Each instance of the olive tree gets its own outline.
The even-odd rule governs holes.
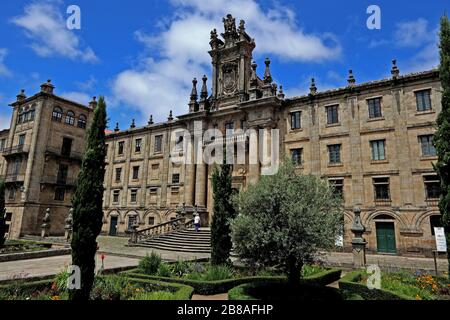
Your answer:
[[[340,197],[334,193],[328,182],[311,175],[297,175],[291,161],[284,161],[278,172],[271,176],[262,176],[256,184],[251,185],[237,196],[235,203],[238,215],[232,223],[232,236],[235,247],[235,251],[243,262],[252,267],[267,267],[276,266],[281,268],[288,274],[288,280],[291,285],[300,285],[301,271],[304,264],[312,262],[320,250],[334,248],[336,239],[342,234],[343,226],[343,212]]]

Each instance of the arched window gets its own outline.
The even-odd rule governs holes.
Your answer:
[[[61,122],[62,118],[62,109],[60,107],[56,107],[53,109],[52,116],[52,120],[54,121]]]
[[[35,112],[36,104],[32,104],[28,113],[29,113],[28,118],[29,121],[33,121],[35,117]]]
[[[78,120],[78,124],[77,124],[79,128],[85,129],[86,127],[86,125],[87,119],[85,115],[80,115]]]
[[[70,111],[68,111],[65,119],[65,123],[69,125],[74,125],[75,120],[75,116],[74,112]]]

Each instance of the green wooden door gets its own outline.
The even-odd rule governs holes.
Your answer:
[[[376,222],[377,247],[377,251],[383,253],[396,253],[395,229],[393,222]]]
[[[118,217],[111,216],[110,224],[110,228],[109,235],[112,236],[116,236],[117,234],[117,229]]]

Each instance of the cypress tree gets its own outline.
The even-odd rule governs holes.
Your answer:
[[[450,24],[447,16],[442,16],[440,24],[440,79],[442,87],[442,109],[437,120],[437,130],[434,137],[434,143],[438,158],[435,169],[440,179],[442,193],[439,202],[439,206],[442,217],[442,223],[444,227],[447,241],[447,254],[449,261],[449,272],[450,270]]]
[[[6,218],[5,197],[5,186],[4,181],[0,181],[0,247],[4,246],[5,241],[6,225]]]
[[[102,208],[103,194],[104,190],[103,185],[105,170],[106,147],[105,142],[105,131],[107,122],[106,113],[106,105],[103,97],[100,97],[98,104],[94,111],[92,124],[87,134],[87,139],[84,156],[78,178],[77,189],[73,201],[73,235],[71,244],[72,248],[72,264],[79,267],[81,272],[81,289],[77,290],[71,290],[70,295],[70,300],[88,300],[93,285],[95,274],[95,256],[97,249],[96,237],[101,233],[103,213]]]
[[[228,164],[223,164],[220,169],[215,167],[212,177],[213,191],[214,205],[213,209],[214,213],[211,226],[211,265],[222,265],[227,264],[230,262],[229,258],[232,247],[231,232],[230,225],[231,219],[235,219],[235,211],[232,202],[232,198],[233,192],[232,185],[231,166]]]

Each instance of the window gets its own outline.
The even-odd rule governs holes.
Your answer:
[[[114,190],[113,193],[113,203],[117,203],[115,204],[119,203],[120,191],[121,190]]]
[[[424,181],[426,195],[426,199],[439,199],[439,198],[441,194],[440,181],[438,176],[436,175],[429,175],[423,177]]]
[[[375,161],[384,160],[386,159],[385,152],[385,140],[376,140],[370,142],[372,151],[372,160]]]
[[[152,225],[151,226],[155,224],[155,218],[153,217],[149,217],[148,221],[148,225]]]
[[[176,140],[175,146],[175,150],[179,151],[183,151],[184,147],[184,133],[179,134],[181,135],[177,135]]]
[[[68,165],[64,164],[60,164],[59,167],[57,177],[57,184],[64,185],[65,185],[67,181],[68,171]]]
[[[234,128],[234,123],[232,122],[228,122],[226,123],[225,124],[225,130],[233,130]]]
[[[79,129],[80,128],[85,129],[87,124],[87,119],[85,115],[80,115],[78,119],[77,125]]]
[[[73,126],[75,122],[75,116],[74,112],[70,111],[68,111],[66,116],[65,119],[65,124],[71,125]]]
[[[327,117],[327,124],[335,124],[339,123],[338,109],[338,105],[333,105],[335,106],[330,106],[326,107]]]
[[[121,180],[121,178],[122,168],[116,168],[116,172],[115,179],[116,182],[120,182]]]
[[[140,153],[141,151],[141,149],[142,139],[136,139],[135,142],[135,151],[136,153]]]
[[[130,202],[132,203],[136,203],[137,201],[137,189],[133,189],[132,191],[131,189],[131,197]]]
[[[291,149],[292,160],[294,164],[294,165],[298,166],[302,164],[302,149]]]
[[[432,215],[434,216],[430,216],[430,221],[431,233],[434,237],[435,234],[435,232],[434,228],[437,227],[443,227],[441,217],[441,215]]]
[[[8,194],[8,199],[11,200],[15,200],[16,196],[16,189],[14,188],[10,188]]]
[[[383,117],[382,116],[381,107],[381,98],[376,98],[372,99],[368,99],[367,101],[369,110],[369,117],[370,119]]]
[[[132,179],[135,180],[139,179],[139,171],[140,167],[138,166],[134,166],[133,168],[133,172]]]
[[[436,151],[434,146],[433,143],[433,135],[422,135],[424,136],[419,136],[419,140],[421,144],[422,154],[422,156],[434,156],[436,155]]]
[[[124,142],[122,141],[118,143],[118,155],[123,155],[124,151]]]
[[[157,135],[159,136],[155,136],[155,142],[154,151],[155,153],[159,153],[162,152],[162,140],[163,136],[161,135]]]
[[[23,146],[25,143],[26,134],[21,134],[20,136],[19,134],[18,146]]]
[[[421,112],[422,111],[432,110],[431,103],[431,90],[429,89],[425,90],[423,90],[415,92],[416,97],[417,111]]]
[[[175,184],[179,184],[180,182],[180,174],[173,174],[172,177],[172,183]]]
[[[291,124],[291,129],[300,129],[301,127],[301,113],[302,112],[298,111],[290,114]]]
[[[375,195],[375,200],[390,200],[389,183],[389,178],[373,178],[374,189]]]
[[[337,145],[330,145],[328,146],[329,158],[329,163],[332,164],[337,164],[341,163],[341,158],[340,154],[341,146],[340,144],[335,144]]]
[[[134,225],[137,223],[137,216],[135,215],[130,215],[128,218],[128,230],[132,230]]]
[[[61,149],[61,155],[64,156],[69,157],[71,153],[71,149],[73,140],[69,138],[63,138],[63,141]]]
[[[55,195],[54,200],[57,201],[64,201],[65,195],[65,188],[63,187],[57,187],[55,190]]]
[[[52,120],[54,121],[61,122],[62,118],[62,109],[60,107],[56,107],[53,109],[52,116]]]
[[[333,193],[337,196],[343,198],[343,192],[344,180],[342,179],[331,179],[333,180],[329,180],[329,182],[333,189]]]
[[[36,106],[34,103],[30,108],[30,110],[28,112],[28,119],[29,121],[33,121],[35,117],[35,110]]]
[[[0,142],[0,152],[4,150],[6,145],[6,139],[1,139]]]

